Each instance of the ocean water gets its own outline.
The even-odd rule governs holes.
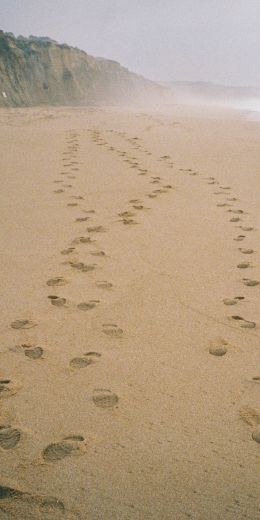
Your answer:
[[[247,119],[254,120],[260,120],[260,100],[258,99],[247,99],[249,100],[234,101],[232,104],[232,108],[237,108],[238,110],[242,110],[246,112],[247,112]]]

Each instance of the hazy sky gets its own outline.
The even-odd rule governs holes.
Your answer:
[[[164,81],[176,80],[205,81],[212,81],[217,83],[239,85],[260,85],[260,0],[0,0],[0,14],[1,26],[3,30],[25,35],[47,35],[60,42],[65,42],[83,49],[90,54],[114,59],[127,67],[152,79]]]

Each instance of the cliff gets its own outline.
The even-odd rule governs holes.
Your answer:
[[[60,44],[46,37],[41,38],[32,36],[25,38],[21,36],[17,38],[11,33],[0,32],[0,106],[68,105],[109,104],[126,103],[148,97],[157,97],[164,89],[149,80],[130,72],[115,61],[92,57],[83,51],[65,44]]]

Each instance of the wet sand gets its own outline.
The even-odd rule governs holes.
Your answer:
[[[259,493],[260,430],[259,368],[260,286],[259,252],[260,123],[245,120],[241,114],[231,111],[196,110],[175,106],[170,113],[105,109],[31,109],[1,110],[0,138],[1,148],[0,165],[1,247],[0,440],[1,471],[0,488],[0,519],[131,520],[236,520],[260,518]]]

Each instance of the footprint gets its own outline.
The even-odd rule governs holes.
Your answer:
[[[258,280],[244,279],[243,278],[244,284],[245,285],[251,287],[258,286],[260,283]]]
[[[10,426],[0,426],[0,448],[4,449],[5,450],[13,449],[19,442],[21,438],[21,431]]]
[[[84,263],[80,262],[70,262],[71,267],[78,270],[82,270],[84,267]]]
[[[70,262],[71,267],[75,269],[79,270],[83,272],[90,272],[94,270],[96,266],[96,264],[88,264],[88,265],[81,262]]]
[[[103,389],[97,389],[93,391],[93,395],[92,398],[95,405],[96,406],[102,408],[111,408],[117,405],[119,401],[119,399],[117,395],[109,390]]]
[[[152,191],[155,193],[167,193],[167,191],[163,189],[157,189]]]
[[[23,495],[23,492],[17,490],[6,486],[2,486],[1,484],[0,489],[0,500],[4,500],[10,498],[15,498],[19,497]]]
[[[241,225],[241,229],[244,231],[251,231],[255,228],[248,226],[250,227],[242,226]]]
[[[86,244],[87,243],[92,243],[95,241],[92,238],[88,237],[79,237],[75,238],[72,242],[72,244],[77,244],[82,243]]]
[[[61,251],[62,256],[63,255],[67,255],[71,253],[76,249],[72,247],[65,249]]]
[[[240,327],[243,328],[247,328],[252,329],[256,327],[256,323],[252,321],[245,320],[241,323]]]
[[[223,303],[228,306],[231,306],[236,304],[239,302],[235,299],[229,299],[227,298],[223,300]]]
[[[5,386],[8,385],[12,382],[11,381],[10,379],[0,379],[0,396],[1,398],[1,394],[5,392],[6,390],[9,391],[8,387]]]
[[[240,410],[240,416],[243,420],[245,422],[252,428],[252,439],[256,442],[260,444],[260,412],[250,407],[246,406]]]
[[[240,316],[236,315],[232,315],[234,316],[231,316],[231,319],[242,322],[240,324],[241,329],[242,328],[255,328],[256,326],[255,322],[254,322],[247,320],[246,320]]]
[[[102,357],[101,356],[101,354],[97,352],[88,352],[83,355],[93,359],[98,358]]]
[[[45,283],[49,286],[63,286],[67,284],[68,282],[62,277],[58,277],[50,279]]]
[[[16,320],[10,324],[13,329],[29,329],[35,327],[37,324],[30,320],[26,319],[24,320]]]
[[[79,217],[75,219],[75,222],[84,222],[89,220],[91,218],[89,217]]]
[[[241,219],[238,217],[232,217],[230,220],[230,222],[239,222]]]
[[[135,216],[135,213],[128,211],[125,211],[118,213],[118,216],[125,218],[130,218]]]
[[[124,218],[121,220],[124,225],[134,225],[139,224],[133,219],[128,218]]]
[[[31,359],[40,359],[43,355],[43,351],[42,347],[34,347],[36,348],[28,349],[27,349],[24,351],[25,355]]]
[[[236,241],[242,241],[247,237],[244,235],[239,235],[232,240]]]
[[[90,356],[89,358],[76,357],[72,359],[71,358],[70,365],[73,368],[79,369],[84,368],[88,366],[93,363],[93,361]]]
[[[47,462],[56,462],[61,460],[69,456],[83,454],[85,451],[85,441],[84,437],[80,436],[71,436],[64,438],[62,442],[53,443],[49,444],[42,452],[42,458]]]
[[[250,263],[248,262],[242,262],[238,264],[237,263],[237,267],[241,269],[245,269],[250,267]]]
[[[248,249],[244,248],[246,249],[242,248],[240,248],[238,249],[242,252],[240,253],[247,254],[253,254],[255,251],[254,250],[249,248]]]
[[[0,399],[3,399],[8,398],[16,394],[17,390],[17,388],[13,386],[11,380],[9,379],[1,379],[0,382]]]
[[[66,300],[67,299],[63,298],[53,295],[49,295],[48,297],[51,301],[52,305],[59,307],[61,307],[65,305],[66,304]]]
[[[134,209],[139,210],[141,210],[146,209],[146,207],[145,209],[143,205],[133,205]]]
[[[68,203],[67,206],[70,207],[74,207],[78,206],[78,203]]]
[[[64,192],[64,190],[62,189],[57,189],[59,190],[54,190],[54,193],[59,194]]]
[[[110,289],[114,286],[113,285],[112,283],[105,280],[103,281],[98,281],[96,282],[96,286],[99,288],[106,289]]]
[[[63,503],[55,497],[35,495],[6,486],[0,485],[0,509],[3,513],[5,519],[22,519],[31,520],[43,518],[47,520],[54,518],[58,520],[61,519],[68,520],[76,517],[69,513],[69,516],[66,515],[65,507]]]
[[[119,338],[120,337],[123,335],[123,330],[120,328],[115,324],[103,324],[103,333],[111,337]]]
[[[96,226],[88,227],[87,230],[89,233],[95,232],[99,233],[97,232],[104,232],[107,230],[101,225]]]
[[[93,256],[102,257],[106,256],[106,253],[103,251],[92,251],[90,254]]]
[[[220,338],[213,343],[211,340],[210,344],[209,353],[212,355],[219,357],[224,356],[227,352],[227,344],[226,340]]]
[[[92,300],[88,302],[83,302],[78,304],[77,306],[79,310],[86,311],[94,309],[99,302],[100,304],[99,300]]]

